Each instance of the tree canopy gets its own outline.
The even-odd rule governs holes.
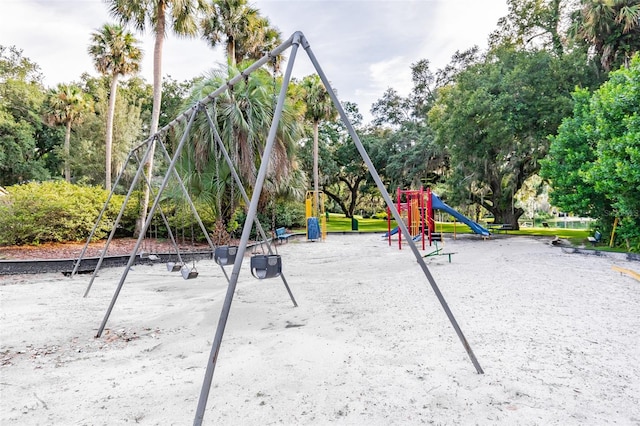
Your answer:
[[[14,47],[5,47],[0,45],[0,187],[33,180],[46,180],[51,176],[46,163],[47,154],[51,151],[51,132],[44,123],[42,119],[42,106],[45,99],[45,93],[42,85],[40,69],[36,64],[23,55],[22,51]]]
[[[576,105],[572,117],[565,118],[556,136],[552,138],[551,151],[544,163],[543,176],[551,180],[554,189],[552,201],[564,209],[599,219],[604,230],[612,230],[614,218],[619,218],[620,225],[619,234],[626,238],[628,248],[640,249],[640,146],[640,55],[635,55],[628,68],[623,67],[611,74],[610,79],[592,94],[580,90],[575,92]]]
[[[547,135],[554,134],[563,117],[571,111],[570,93],[575,85],[584,81],[584,72],[572,73],[575,57],[567,56],[559,58],[544,50],[523,51],[504,48],[489,53],[483,61],[460,72],[451,86],[441,90],[437,103],[429,114],[430,122],[436,133],[438,142],[449,154],[451,166],[450,174],[447,178],[450,195],[458,204],[466,198],[481,205],[493,214],[496,221],[518,227],[518,218],[525,212],[514,204],[513,198],[527,178],[538,172],[540,159],[544,158],[548,149]]]

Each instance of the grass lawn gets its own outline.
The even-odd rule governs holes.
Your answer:
[[[557,237],[570,240],[572,244],[577,245],[584,244],[591,231],[584,229],[544,228],[522,228],[518,231],[509,231],[508,235],[524,235]],[[330,213],[327,222],[327,232],[348,232],[352,231],[352,223],[350,218],[346,218],[343,214],[338,214]],[[382,233],[387,232],[388,228],[387,221],[383,219],[365,219],[356,215],[356,219],[358,222],[358,230],[361,232],[378,232]],[[460,223],[436,222],[436,231],[446,233],[472,233],[469,227]],[[392,230],[396,226],[396,222],[392,220],[391,225]],[[297,232],[304,232],[304,229],[302,229]]]
[[[508,235],[524,235],[540,237],[557,237],[568,241],[574,246],[583,246],[587,249],[615,252],[628,252],[624,249],[619,247],[610,248],[607,241],[603,241],[595,247],[591,246],[586,237],[593,235],[592,230],[584,229],[576,229],[545,227],[523,227],[517,231],[508,231]],[[346,218],[343,214],[330,213],[327,222],[327,232],[352,232],[352,222],[350,218]],[[366,219],[356,215],[355,217],[358,222],[358,232],[370,232],[385,233],[388,229],[387,221],[384,219]],[[436,232],[451,234],[455,233],[460,234],[471,234],[472,232],[469,227],[461,223],[441,222],[436,222]],[[305,233],[306,229],[302,228],[293,230],[294,232]],[[392,229],[396,227],[396,222],[392,220],[391,225]]]

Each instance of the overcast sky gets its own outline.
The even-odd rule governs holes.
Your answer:
[[[430,59],[433,71],[446,65],[456,50],[465,50],[477,44],[484,49],[490,32],[495,29],[498,19],[507,13],[506,0],[255,0],[250,2],[280,30],[284,40],[297,30],[304,32],[316,57],[342,100],[356,102],[366,121],[370,119],[369,108],[390,86],[405,96],[411,89],[410,65],[421,59]],[[17,47],[23,50],[23,54],[41,67],[46,87],[52,87],[58,83],[78,80],[83,71],[97,75],[87,51],[91,33],[105,23],[114,21],[108,14],[106,4],[100,0],[0,0],[0,45]],[[201,39],[179,39],[170,33],[165,43],[163,59],[163,73],[181,81],[200,75],[225,60],[221,49],[213,50]],[[137,34],[145,54],[141,74],[151,84],[152,78],[153,38],[148,34]],[[299,49],[293,75],[299,78],[314,71],[304,51]]]

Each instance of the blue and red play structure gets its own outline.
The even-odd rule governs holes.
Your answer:
[[[398,211],[405,221],[412,237],[416,241],[422,241],[422,249],[425,250],[427,240],[430,246],[434,239],[435,227],[434,211],[439,210],[453,216],[456,220],[465,224],[475,233],[484,236],[489,236],[490,232],[487,229],[463,215],[443,202],[430,188],[415,190],[402,190],[398,187],[397,194],[397,206]],[[383,236],[389,238],[389,245],[391,245],[391,236],[398,234],[398,243],[401,250],[402,241],[402,235],[398,233],[398,227],[391,229],[391,216],[388,210],[388,232]]]

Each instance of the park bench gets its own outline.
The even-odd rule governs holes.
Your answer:
[[[509,224],[491,224],[493,225],[488,225],[489,230],[493,232],[498,232],[502,231],[506,233],[510,230],[514,230],[514,229],[513,225]]]
[[[276,237],[279,243],[286,242],[288,242],[288,239],[294,235],[286,232],[286,228],[285,227],[281,227],[276,229]]]
[[[602,238],[602,234],[598,231],[596,231],[593,237],[590,236],[587,238],[590,243],[594,246],[598,243],[600,243]]]

